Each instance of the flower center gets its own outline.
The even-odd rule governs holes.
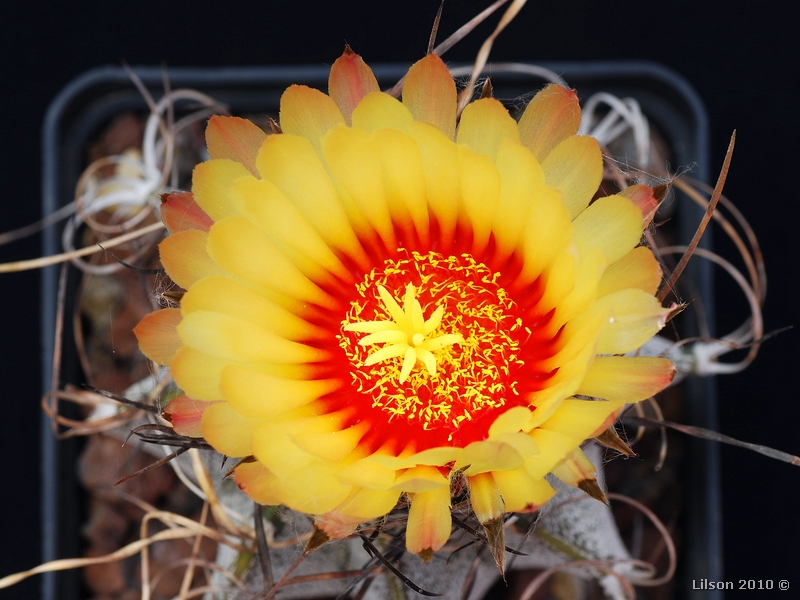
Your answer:
[[[517,305],[497,283],[498,275],[469,255],[445,257],[435,252],[424,254],[412,252],[410,257],[386,260],[383,266],[372,270],[356,288],[357,294],[342,325],[338,340],[349,361],[352,382],[356,390],[370,397],[372,408],[387,414],[389,421],[402,418],[426,431],[434,429],[447,432],[442,441],[453,442],[453,433],[465,423],[478,420],[497,409],[525,403],[517,391],[518,371],[524,363],[520,356],[520,346],[526,335]]]

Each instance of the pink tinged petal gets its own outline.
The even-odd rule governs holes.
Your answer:
[[[514,447],[505,443],[489,440],[472,443],[465,447],[455,464],[455,469],[465,469],[465,474],[470,476],[486,472],[498,470],[512,470],[522,467],[523,459]]]
[[[473,233],[472,247],[471,251],[476,256],[483,256],[489,241],[492,225],[499,200],[501,183],[500,176],[491,160],[486,156],[477,154],[465,146],[459,146],[457,152],[462,200],[468,221],[467,225]]]
[[[501,143],[498,153],[496,164],[501,181],[500,195],[492,226],[497,246],[498,264],[503,264],[521,244],[522,234],[533,199],[545,182],[544,174],[539,164],[528,150],[519,143],[506,140]]]
[[[638,349],[654,335],[663,328],[669,315],[675,310],[675,306],[663,308],[657,299],[646,292],[636,289],[627,289],[604,296],[596,301],[596,308],[607,311],[608,321],[598,334],[597,354],[623,354]]]
[[[175,191],[161,196],[162,202],[160,208],[162,221],[170,233],[192,229],[197,229],[207,232],[213,223],[212,219],[203,211],[195,201],[192,193]]]
[[[393,129],[374,131],[371,137],[373,145],[381,161],[387,203],[394,222],[398,225],[406,238],[415,234],[423,248],[430,245],[430,227],[427,197],[421,157],[419,147],[411,137]],[[403,240],[407,246],[412,243],[413,239]]]
[[[234,206],[230,198],[230,191],[235,181],[241,178],[252,178],[253,176],[245,165],[228,159],[214,159],[199,164],[194,168],[192,176],[192,191],[196,202],[205,213],[215,222],[230,216],[237,214]]]
[[[221,454],[232,457],[243,457],[253,454],[252,443],[252,436],[253,428],[259,425],[262,421],[248,418],[242,415],[226,402],[216,402],[209,405],[204,412],[201,422],[201,430],[204,438],[210,444]]]
[[[369,224],[380,237],[385,247],[393,252],[398,246],[385,193],[381,160],[374,147],[368,133],[362,130],[343,127],[338,127],[330,131],[323,141],[323,148],[325,159],[333,175],[364,216]]]
[[[604,356],[596,358],[583,380],[577,393],[582,395],[628,403],[638,402],[654,395],[669,385],[675,375],[675,366],[668,360],[663,358],[649,357]]]
[[[263,505],[277,505],[281,503],[280,498],[274,493],[273,488],[276,481],[275,475],[258,462],[246,462],[238,465],[234,472],[234,479],[239,488],[248,496],[256,502]]]
[[[206,250],[208,235],[205,231],[192,229],[176,232],[167,237],[159,244],[160,260],[172,280],[184,289],[188,289],[195,283],[206,276],[225,275],[225,271],[211,259]]]
[[[331,98],[320,91],[306,86],[292,85],[283,93],[280,103],[280,123],[283,133],[300,136],[308,139],[321,156],[321,140],[328,131],[338,125],[344,125],[345,121],[339,109]]]
[[[237,117],[215,115],[209,118],[205,136],[210,159],[226,159],[242,163],[253,175],[258,176],[255,164],[256,154],[268,135],[251,121]]]
[[[435,128],[426,124],[414,123],[411,129],[411,134],[419,145],[428,204],[439,226],[439,235],[440,251],[445,253],[449,251],[454,240],[459,213],[460,178],[456,146],[445,136]]]
[[[248,282],[298,300],[331,309],[341,308],[341,302],[323,290],[305,276],[287,256],[249,221],[243,217],[231,217],[215,224],[209,233],[208,242],[208,252],[215,262],[232,274]]]
[[[250,179],[237,181],[233,188],[233,200],[237,210],[284,250],[296,263],[298,267],[303,266],[307,272],[317,272],[316,282],[331,284],[332,274],[345,282],[354,282],[352,275],[317,232],[290,201],[269,181]],[[307,269],[309,263],[317,268]]]
[[[415,493],[410,497],[411,505],[409,509],[406,539],[407,550],[412,553],[423,554],[424,558],[430,559],[430,555],[442,548],[451,535],[452,521],[450,510],[450,490],[448,485],[431,491]]]
[[[629,199],[638,207],[642,214],[643,222],[643,228],[648,226],[654,217],[661,201],[666,191],[665,186],[660,186],[653,188],[649,186],[639,184],[626,188],[617,194]]]
[[[556,492],[544,478],[532,478],[524,468],[511,471],[505,471],[492,473],[495,482],[499,490],[505,505],[505,510],[509,512],[532,512],[544,505]]]
[[[583,254],[595,249],[600,249],[610,264],[622,258],[638,244],[642,236],[641,214],[635,205],[627,199],[619,196],[608,196],[597,200],[573,220],[573,238],[579,250]]]
[[[201,425],[201,421],[204,411],[214,403],[193,399],[183,394],[172,399],[165,409],[162,416],[170,422],[175,432],[179,435],[198,438],[202,436]]]
[[[402,102],[409,110],[416,121],[427,123],[435,127],[450,139],[454,138],[456,121],[457,95],[455,83],[449,71],[440,57],[435,54],[430,54],[411,66],[406,76],[402,94]]]
[[[345,255],[367,272],[371,267],[371,263],[355,234],[340,199],[324,165],[308,140],[297,136],[282,134],[269,137],[258,154],[257,163],[260,172],[264,178],[268,179],[292,202],[299,212],[319,234],[324,241],[341,257]]]
[[[352,114],[352,126],[370,132],[389,128],[404,132],[409,131],[414,119],[409,109],[398,100],[382,92],[373,92],[366,95],[354,110]]]
[[[562,201],[572,219],[576,217],[586,208],[598,189],[602,179],[603,164],[601,151],[598,143],[594,138],[586,136],[572,136],[560,143],[541,164],[546,177],[547,184],[562,192]]]
[[[220,378],[220,388],[224,397],[237,411],[246,416],[256,418],[271,418],[311,403],[341,387],[342,383],[339,379],[309,380],[288,379],[270,373],[233,365],[228,365],[222,370]]]
[[[650,249],[644,246],[638,246],[607,268],[603,274],[598,285],[598,298],[627,288],[640,289],[652,295],[657,291],[662,281],[663,273],[661,267]]]
[[[581,112],[577,95],[574,91],[555,84],[550,84],[534,96],[519,121],[519,133],[521,142],[530,149],[539,162],[543,161],[558,144],[577,133],[581,120]]]
[[[530,284],[547,270],[552,271],[557,278],[565,274],[564,267],[571,270],[575,258],[564,251],[572,236],[572,225],[570,217],[561,201],[561,194],[549,186],[542,186],[531,199],[531,204],[524,222],[522,237],[523,245],[522,249],[523,267],[518,279],[520,284]],[[546,291],[552,294],[557,291],[547,280]],[[553,267],[558,261],[560,268]]]
[[[498,487],[491,473],[483,473],[468,477],[470,493],[470,503],[480,523],[484,524],[491,520],[502,516],[505,506]]]
[[[198,310],[207,310],[221,313],[249,321],[288,340],[297,341],[316,341],[327,340],[331,337],[327,330],[304,320],[240,282],[230,278],[217,276],[205,278],[193,286],[181,299],[181,312],[185,315]]]
[[[483,98],[467,105],[461,116],[456,140],[458,144],[464,144],[477,154],[488,156],[492,161],[496,160],[500,145],[504,140],[519,141],[519,135],[516,121],[510,116],[506,108],[497,100],[493,98]]]
[[[541,425],[539,429],[563,434],[580,441],[593,437],[607,426],[609,418],[615,418],[625,405],[624,401],[596,401],[567,398],[560,405],[553,415]]]
[[[178,333],[185,345],[211,356],[242,362],[301,363],[322,361],[331,358],[331,351],[316,348],[287,340],[250,322],[231,316],[209,311],[195,311],[185,316],[178,327]]]
[[[343,54],[332,64],[328,84],[330,96],[339,108],[347,125],[351,125],[351,116],[354,109],[359,103],[363,97],[372,92],[378,92],[380,88],[372,71],[359,54],[354,53],[347,45]]]
[[[151,360],[162,365],[169,366],[175,354],[182,345],[177,333],[177,327],[182,319],[180,309],[172,308],[165,308],[146,315],[134,329],[142,353]]]

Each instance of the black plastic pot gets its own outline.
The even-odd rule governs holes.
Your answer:
[[[676,167],[696,163],[694,176],[707,181],[709,158],[707,117],[698,95],[684,79],[661,65],[643,62],[561,63],[544,64],[564,77],[585,98],[598,91],[637,99],[650,122],[668,143]],[[42,214],[48,214],[72,200],[78,177],[85,166],[85,146],[114,116],[129,110],[147,112],[147,106],[122,67],[105,67],[89,71],[68,85],[50,105],[43,129]],[[722,581],[721,487],[717,446],[690,440],[685,531],[686,542],[677,592],[692,589],[692,580]],[[196,69],[167,69],[171,88],[188,87],[201,91],[229,106],[232,113],[277,113],[280,94],[291,82],[326,89],[329,69],[321,66]],[[43,561],[79,556],[81,507],[75,471],[77,440],[56,441],[48,417],[43,417],[41,432],[42,471],[41,517]],[[42,272],[42,379],[45,391],[50,389],[59,268],[52,267]],[[716,389],[712,379],[686,381],[687,422],[706,428],[717,429]],[[42,575],[43,600],[76,600],[79,596],[78,573],[69,571]],[[535,88],[530,75],[494,73],[491,80],[497,95],[506,98],[520,97]],[[709,265],[697,262],[686,273],[705,302],[708,320],[713,324],[711,278]],[[702,213],[694,204],[679,196],[676,217],[681,240],[690,238]],[[135,68],[135,73],[157,98],[162,91],[163,74],[160,68]],[[404,76],[407,65],[376,65],[373,70],[385,86]],[[79,381],[77,362],[65,351],[60,381]],[[42,252],[47,255],[59,252],[60,233],[51,229],[44,239]],[[721,590],[694,591],[692,598],[721,599]],[[696,334],[692,331],[682,331],[684,337]]]

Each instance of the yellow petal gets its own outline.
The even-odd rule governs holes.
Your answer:
[[[234,480],[241,490],[257,503],[264,505],[277,505],[282,502],[272,489],[276,481],[275,475],[258,462],[246,462],[238,465],[234,472]]]
[[[323,164],[309,141],[299,136],[282,134],[269,137],[262,147],[257,159],[257,166],[263,177],[270,180],[294,205],[300,213],[339,256],[346,256],[368,271],[370,263],[350,224],[343,206]]]
[[[452,141],[435,128],[426,124],[414,123],[411,129],[411,134],[419,146],[428,204],[438,224],[439,234],[440,252],[446,253],[453,245],[459,214],[460,180],[459,167],[456,148]]]
[[[204,412],[201,423],[201,430],[204,438],[210,444],[221,454],[232,457],[242,457],[252,455],[252,432],[254,427],[260,425],[262,421],[245,417],[237,412],[227,402],[217,402],[210,405]]]
[[[596,301],[596,307],[607,310],[608,321],[599,333],[597,349],[598,354],[623,354],[637,349],[663,328],[667,318],[674,308],[670,307],[664,308],[655,297],[642,290],[630,288],[604,296]]]
[[[489,438],[491,439],[498,435],[505,433],[514,433],[519,432],[530,417],[531,413],[530,409],[522,406],[517,406],[509,409],[495,419],[489,429]]]
[[[351,455],[369,428],[369,423],[363,422],[338,431],[318,432],[304,432],[295,434],[289,437],[297,446],[313,455],[326,461],[339,462]]]
[[[343,485],[338,480],[326,462],[318,461],[286,478],[278,478],[274,486],[276,493],[280,496],[282,503],[294,510],[314,515],[326,513],[332,510],[349,496],[352,490],[351,486]]]
[[[199,310],[207,310],[222,313],[248,321],[277,335],[292,341],[318,341],[330,339],[330,333],[325,329],[302,319],[242,283],[228,277],[213,276],[205,278],[197,283],[182,297],[180,309],[184,315]]]
[[[211,259],[207,252],[208,233],[202,230],[190,229],[173,233],[159,244],[160,259],[162,264],[173,281],[184,289],[188,289],[198,281],[206,276],[227,275],[225,271]]]
[[[396,478],[395,485],[391,488],[394,490],[417,493],[420,492],[428,492],[445,487],[448,491],[449,496],[449,481],[435,467],[427,466],[417,466],[407,470]]]
[[[619,260],[628,253],[639,243],[642,233],[642,218],[639,209],[627,199],[616,195],[598,199],[573,221],[573,238],[579,250],[583,254],[597,248],[602,251],[609,264]]]
[[[340,302],[308,279],[286,255],[282,252],[246,218],[238,216],[226,219],[215,224],[208,233],[208,252],[215,262],[231,273],[248,282],[301,301],[308,302],[327,308],[341,308]]]
[[[359,55],[355,53],[347,46],[343,54],[332,65],[329,77],[329,94],[339,108],[347,124],[350,125],[352,112],[365,95],[371,92],[378,92],[380,88],[372,71]]]
[[[300,85],[291,85],[282,95],[280,103],[280,123],[283,133],[300,136],[308,139],[321,156],[321,140],[330,129],[338,125],[343,125],[345,121],[335,102],[328,96],[316,89]]]
[[[596,139],[586,136],[572,136],[558,144],[542,163],[542,168],[546,176],[547,184],[562,192],[562,201],[572,219],[578,216],[587,206],[599,187],[602,177],[603,165],[601,151]]]
[[[287,340],[249,322],[229,315],[208,311],[195,311],[185,316],[178,327],[178,332],[184,344],[208,355],[245,362],[301,363],[322,361],[330,357],[331,352]]]
[[[415,233],[422,247],[428,247],[430,243],[430,229],[428,207],[422,163],[419,147],[412,137],[392,129],[384,129],[373,132],[371,140],[383,166],[383,175],[386,198],[393,221],[400,226],[407,237]],[[410,245],[413,240],[405,240],[406,245]]]
[[[362,522],[368,521],[388,514],[395,506],[399,498],[400,492],[396,491],[387,491],[367,489],[361,489],[347,499],[336,507],[335,512],[355,518]]]
[[[184,346],[176,353],[171,366],[172,374],[179,387],[191,397],[199,400],[208,401],[224,399],[219,385],[220,375],[227,362],[219,357],[213,357],[188,347]]]
[[[639,357],[605,356],[596,358],[583,380],[577,393],[583,395],[628,403],[636,402],[650,397],[665,388],[672,381],[675,371],[674,365],[668,359],[653,357]]]
[[[406,106],[396,99],[382,92],[371,92],[364,97],[352,113],[352,126],[370,132],[388,128],[395,129],[407,133],[414,120],[413,116]]]
[[[519,122],[519,133],[521,142],[530,149],[540,164],[560,142],[577,133],[581,120],[581,112],[577,96],[574,91],[552,83],[536,94],[527,107]]]
[[[519,135],[516,122],[510,115],[505,107],[497,100],[493,98],[483,98],[469,104],[463,111],[460,119],[456,143],[465,145],[478,154],[488,156],[492,161],[496,160],[500,144],[505,140],[519,141]]]
[[[571,452],[580,445],[584,438],[576,438],[557,431],[547,429],[538,428],[530,432],[540,449],[540,453],[536,456],[526,458],[525,469],[533,480],[542,478],[546,475]]]
[[[446,543],[450,536],[452,525],[452,520],[450,512],[450,493],[449,486],[444,486],[431,491],[416,493],[411,497],[411,505],[409,509],[406,539],[406,546],[408,551],[416,554],[436,552]]]
[[[355,462],[341,469],[337,474],[340,480],[344,483],[365,488],[379,490],[389,490],[394,485],[396,478],[396,473],[395,469],[384,466],[372,461],[367,458]],[[398,494],[400,490],[395,490]]]
[[[520,282],[531,283],[555,262],[570,241],[572,230],[570,218],[561,201],[560,193],[548,186],[542,186],[532,198],[522,234],[523,270],[519,277]],[[558,260],[572,262],[572,257],[564,256]],[[548,282],[547,291],[553,293]]]
[[[251,121],[237,117],[215,115],[209,118],[205,134],[210,159],[226,159],[242,163],[254,176],[258,175],[255,164],[256,154],[268,135]]]
[[[499,200],[501,183],[500,176],[491,160],[486,156],[477,154],[466,146],[459,146],[457,152],[462,200],[468,221],[468,226],[473,235],[472,246],[472,253],[476,256],[482,256],[485,252],[488,243],[495,214]]]
[[[381,160],[373,145],[369,134],[363,130],[344,127],[337,127],[330,131],[323,141],[323,148],[326,160],[334,176],[365,217],[370,225],[379,235],[385,247],[392,251],[397,248],[398,244],[385,194]]]
[[[353,282],[353,276],[316,231],[297,209],[271,182],[252,179],[242,179],[233,186],[233,201],[238,211],[255,225],[281,248],[311,278],[319,283],[333,285],[331,274],[346,282]],[[309,268],[309,264],[314,265],[316,269]]]
[[[192,175],[192,190],[195,200],[199,207],[215,221],[237,214],[229,196],[230,190],[234,182],[241,178],[252,178],[253,176],[245,165],[236,161],[225,159],[215,159],[198,164],[194,169]]]
[[[246,416],[256,418],[270,418],[306,405],[338,389],[343,384],[339,379],[305,380],[289,379],[272,374],[228,364],[221,372],[220,389],[225,398],[237,411]]]
[[[643,290],[649,294],[654,295],[661,283],[663,274],[661,267],[650,249],[644,246],[638,246],[609,266],[604,272],[598,285],[598,298],[627,288],[635,288]]]
[[[466,469],[464,474],[473,475],[490,471],[511,470],[521,467],[523,463],[523,459],[513,447],[507,444],[490,440],[486,440],[472,443],[465,447],[455,464],[455,469]]]
[[[503,514],[505,507],[500,491],[491,473],[482,473],[468,477],[470,493],[470,503],[480,523],[485,523],[493,519],[499,518]]]
[[[583,440],[592,437],[602,429],[607,428],[606,424],[610,418],[615,417],[623,407],[625,403],[621,401],[601,401],[583,400],[572,398],[567,398],[560,405],[553,415],[541,425],[540,429],[557,432],[567,435],[575,439]]]
[[[581,483],[587,480],[596,480],[596,468],[581,449],[577,448],[558,465],[553,470],[553,474],[560,480],[565,483],[574,487],[581,487]]]
[[[532,478],[525,469],[516,469],[518,470],[496,472],[492,474],[504,502],[506,512],[532,512],[544,505],[556,492],[544,478]]]
[[[139,343],[140,350],[152,361],[166,366],[170,365],[175,354],[181,346],[181,341],[177,334],[177,327],[181,319],[180,309],[168,308],[155,311],[145,316],[134,329],[134,333]]]
[[[296,473],[305,469],[315,463],[321,462],[318,458],[302,449],[292,441],[292,436],[301,433],[318,433],[336,431],[342,428],[343,416],[339,413],[334,414],[302,417],[292,414],[286,416],[290,418],[262,420],[263,425],[254,430],[252,452],[259,460],[282,480],[293,479]],[[332,469],[330,463],[327,468]]]
[[[500,256],[498,264],[504,263],[521,244],[522,235],[531,205],[545,180],[544,174],[539,164],[528,150],[519,143],[506,140],[501,143],[498,153],[496,165],[501,179],[501,190],[492,228],[497,245],[497,252]]]
[[[429,54],[410,67],[405,79],[402,96],[402,102],[409,110],[415,120],[433,125],[450,139],[454,138],[456,119],[457,96],[455,83],[449,71],[440,57],[435,54]]]

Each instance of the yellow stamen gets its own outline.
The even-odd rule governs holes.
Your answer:
[[[402,309],[383,285],[378,284],[377,288],[385,309],[392,320],[380,320],[351,323],[344,326],[344,330],[369,334],[359,340],[359,345],[387,344],[368,356],[364,364],[368,366],[400,356],[404,356],[403,364],[398,379],[401,384],[405,382],[418,362],[422,363],[432,377],[436,375],[437,363],[432,351],[441,349],[450,345],[464,343],[462,334],[445,334],[433,337],[428,337],[440,326],[444,312],[444,306],[439,306],[426,321],[422,308],[416,297],[416,288],[410,282],[406,288]]]

